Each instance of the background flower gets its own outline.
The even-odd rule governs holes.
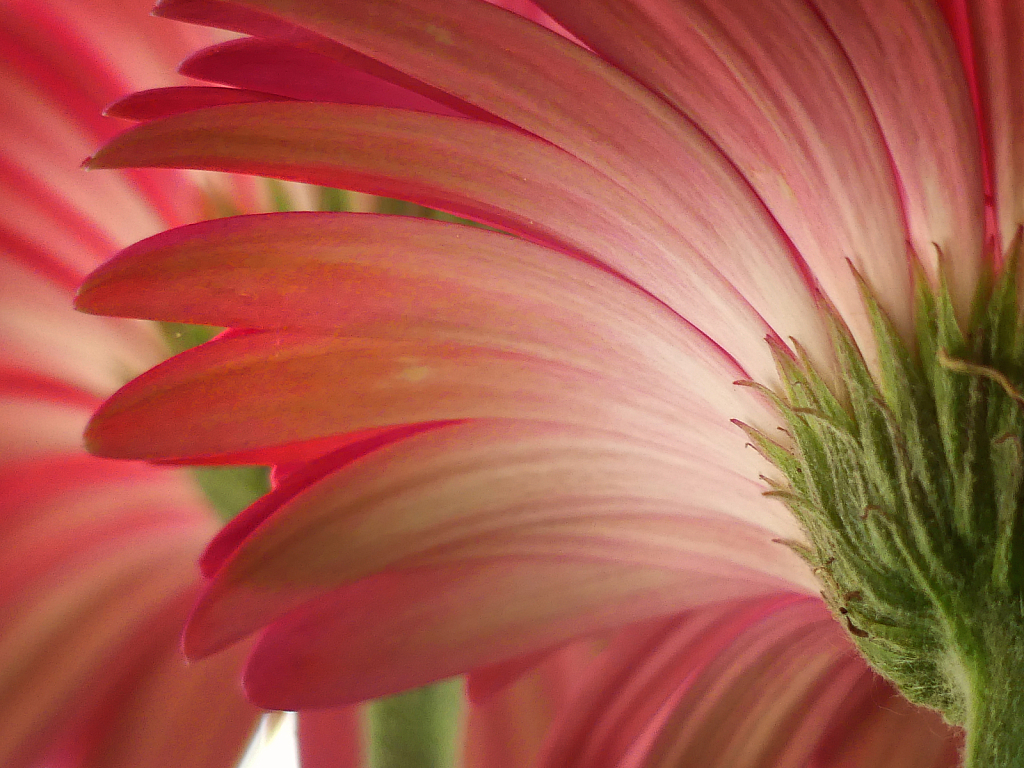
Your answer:
[[[236,679],[244,647],[199,665],[186,665],[180,654],[180,630],[199,588],[194,561],[218,526],[215,517],[188,473],[96,459],[83,452],[80,434],[92,410],[127,378],[167,356],[169,350],[156,325],[86,317],[71,310],[74,293],[83,276],[121,247],[142,236],[207,215],[216,191],[181,172],[85,174],[78,167],[83,157],[119,127],[99,114],[105,104],[144,84],[177,82],[168,69],[189,49],[224,37],[150,19],[145,3],[64,3],[12,2],[0,9],[4,109],[0,132],[3,213],[0,222],[0,567],[5,575],[0,600],[0,762],[6,766],[233,766],[260,713],[243,699]],[[253,197],[251,183],[224,189],[240,200]]]

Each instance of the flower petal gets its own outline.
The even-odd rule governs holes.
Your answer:
[[[413,687],[472,668],[562,643],[572,638],[685,607],[697,600],[717,600],[780,589],[780,581],[764,581],[735,570],[679,573],[607,562],[561,562],[556,558],[531,558],[383,573],[341,590],[277,620],[260,638],[245,674],[246,690],[253,701],[267,706],[300,707],[336,706]]]
[[[243,38],[218,45],[194,54],[182,64],[181,72],[191,77],[234,87],[272,93],[294,99],[394,107],[452,116],[466,116],[462,112],[331,57],[278,40]]]
[[[1024,30],[1024,7],[1014,0],[968,0],[967,4],[980,99],[980,107],[991,163],[997,236],[1002,249],[1007,248],[1024,222],[1024,76],[1019,65],[1019,46]]]
[[[195,611],[186,634],[186,648],[192,656],[209,653],[336,587],[386,569],[442,566],[476,561],[541,559],[560,556],[569,570],[604,561],[635,568],[638,574],[679,571],[681,581],[691,580],[690,570],[752,580],[752,589],[761,590],[766,583],[811,583],[806,567],[785,548],[771,542],[772,537],[798,535],[790,517],[757,505],[759,489],[732,471],[717,469],[704,457],[690,459],[618,436],[540,424],[478,423],[438,428],[383,447],[347,465],[291,498],[252,533],[218,571]]]
[[[865,275],[905,338],[912,338],[909,268],[906,257],[898,197],[884,145],[860,85],[828,29],[804,0],[778,0],[752,5],[744,0],[717,2],[650,0],[612,0],[584,5],[566,0],[540,0],[539,4],[593,48],[655,90],[701,127],[737,166],[793,242],[865,350],[873,347],[870,329],[864,317],[859,292],[847,263],[848,259]]]
[[[929,0],[825,0],[816,5],[845,50],[876,115],[898,179],[910,242],[936,287],[939,267],[952,295],[959,319],[966,324],[984,263],[985,210],[981,151],[969,87],[953,38],[938,7]]]
[[[731,351],[751,377],[761,371],[763,380],[773,380],[775,368],[762,338],[772,331],[753,311],[747,302],[703,261],[684,273],[678,267],[679,253],[690,249],[653,212],[623,194],[622,190],[563,152],[522,134],[496,126],[411,112],[326,104],[286,103],[233,105],[191,112],[132,129],[93,157],[92,167],[143,165],[163,167],[201,167],[263,174],[405,198],[487,222],[559,249],[590,256],[612,267],[671,305],[684,308],[715,341]]]
[[[928,757],[912,765],[931,766],[937,750],[949,754],[956,743],[934,715],[908,706],[899,713],[876,709],[878,681],[857,656],[842,631],[819,600],[783,595],[708,606],[674,618],[650,622],[622,632],[598,659],[583,686],[555,725],[539,766],[591,767],[706,765],[744,768],[771,766],[798,768],[808,765],[834,765],[829,759],[847,747],[846,737],[872,717],[889,718],[929,737],[917,743]],[[859,768],[893,763],[863,762]]]
[[[657,301],[606,271],[571,256],[495,232],[419,219],[374,215],[302,213],[225,219],[177,230],[136,244],[97,271],[83,285],[77,301],[79,310],[245,328],[307,329],[365,337],[461,341],[539,355],[613,377],[643,377],[649,391],[687,392],[691,398],[715,391],[708,403],[724,424],[730,417],[770,427],[775,418],[731,384],[745,374],[724,353]]]
[[[518,418],[569,423],[643,435],[684,452],[702,450],[717,458],[753,468],[752,457],[744,459],[741,433],[724,420],[715,403],[686,386],[687,370],[679,370],[685,381],[674,387],[662,379],[637,380],[626,371],[605,372],[547,355],[543,349],[525,351],[496,342],[425,337],[406,339],[317,336],[275,331],[255,332],[224,337],[170,359],[122,388],[96,413],[85,435],[91,451],[108,457],[159,459],[213,456],[263,449],[360,430],[412,423],[484,418]],[[188,417],[199,408],[205,415],[200,422]],[[187,431],[175,427],[185,419],[191,424]]]
[[[121,99],[106,109],[107,116],[136,120],[151,120],[192,110],[232,103],[245,103],[283,100],[283,97],[262,92],[231,88],[188,86],[178,86],[137,92]]]

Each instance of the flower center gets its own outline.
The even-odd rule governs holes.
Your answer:
[[[967,765],[1011,765],[1024,757],[1024,736],[986,748],[978,740],[991,737],[991,720],[1008,719],[1005,728],[1015,730],[1024,711],[1024,594],[1024,344],[1017,290],[1018,242],[999,276],[987,281],[965,334],[957,324],[948,293],[918,281],[915,350],[898,336],[867,289],[864,296],[879,347],[879,371],[873,376],[841,321],[833,322],[833,338],[846,391],[838,398],[804,359],[776,350],[783,392],[771,394],[786,419],[791,443],[784,444],[745,426],[757,448],[780,469],[787,481],[768,492],[785,502],[802,524],[811,546],[786,542],[812,566],[823,587],[823,595],[866,658],[912,700],[940,710],[950,722],[968,728]]]

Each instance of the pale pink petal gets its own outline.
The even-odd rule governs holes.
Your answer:
[[[960,320],[966,324],[983,265],[985,203],[980,145],[968,81],[957,54],[956,44],[939,9],[929,0],[823,0],[816,5],[848,55],[876,115],[897,175],[910,242],[935,287],[938,283],[938,269],[940,265]]]
[[[192,655],[207,654],[333,588],[386,569],[478,561],[562,557],[568,571],[601,560],[635,567],[638,573],[675,572],[685,582],[697,572],[720,573],[747,580],[756,591],[771,583],[813,583],[804,564],[772,538],[797,534],[790,519],[758,504],[758,486],[696,457],[690,459],[614,435],[546,425],[511,423],[457,425],[428,431],[371,452],[291,497],[248,536],[215,574],[190,623],[185,645]]]
[[[886,149],[863,90],[841,49],[809,4],[799,0],[775,0],[753,4],[743,0],[714,1],[611,0],[586,5],[567,0],[540,0],[538,4],[601,54],[648,85],[700,126],[741,172],[767,206],[851,328],[862,347],[871,350],[873,341],[848,260],[864,274],[906,339],[912,338],[910,278],[898,195]]]

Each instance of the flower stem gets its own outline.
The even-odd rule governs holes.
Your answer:
[[[452,679],[373,702],[364,709],[368,751],[367,762],[370,768],[456,768],[459,764],[459,749],[463,712],[463,685],[461,679]]]
[[[1016,632],[1007,634],[1000,638],[993,638],[989,631],[989,647],[983,656],[978,657],[971,674],[972,694],[968,709],[966,726],[967,736],[964,755],[964,768],[1017,768],[1024,765],[1024,636]],[[998,649],[992,647],[991,639],[1004,640],[1003,647]]]

